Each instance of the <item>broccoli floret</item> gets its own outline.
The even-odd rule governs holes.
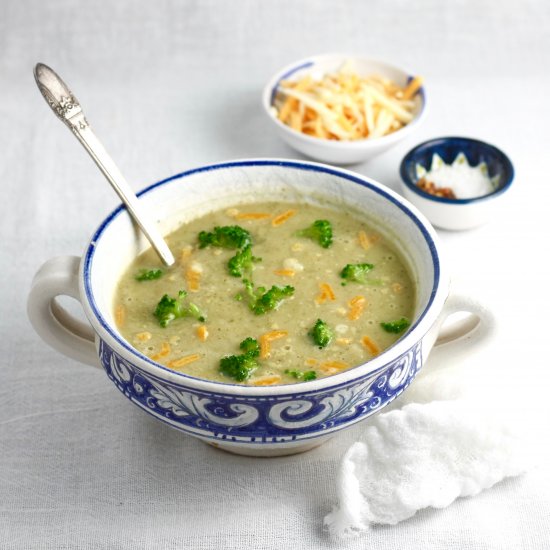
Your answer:
[[[177,298],[172,298],[165,294],[161,299],[157,305],[154,314],[157,318],[161,327],[165,328],[170,322],[177,318],[189,317],[193,317],[204,323],[205,318],[198,307],[193,303],[189,302],[187,305],[184,302],[188,292],[180,290]]]
[[[232,355],[223,357],[220,361],[220,372],[227,376],[235,379],[240,382],[247,380],[258,367],[258,365],[254,357],[247,354],[242,355]]]
[[[243,279],[243,283],[245,287],[246,293],[249,299],[249,304],[255,303],[258,294],[262,294],[266,291],[265,287],[261,286],[254,289],[254,285],[251,281],[247,279]],[[244,295],[239,294],[240,299],[242,299]]]
[[[148,270],[144,268],[139,271],[135,276],[136,281],[147,281],[152,280],[159,279],[164,273],[162,269],[158,269]]]
[[[348,282],[355,282],[361,284],[379,284],[378,280],[367,280],[367,274],[374,268],[374,264],[364,263],[360,263],[358,264],[348,264],[341,270],[340,276]]]
[[[277,309],[283,300],[293,295],[295,290],[293,286],[287,285],[283,287],[273,285],[268,291],[264,286],[254,289],[253,283],[248,280],[244,279],[243,282],[249,298],[249,308],[257,315],[261,315],[273,310]]]
[[[273,285],[271,289],[259,296],[256,303],[253,308],[255,314],[259,315],[278,308],[280,304],[284,299],[293,295],[295,290],[293,286],[287,285],[283,287]]]
[[[311,226],[295,233],[298,236],[309,238],[317,242],[324,248],[328,248],[331,246],[333,238],[332,226],[330,222],[326,220],[316,220]]]
[[[312,329],[308,333],[316,344],[321,348],[326,347],[331,341],[333,337],[333,332],[326,322],[320,319],[318,319]]]
[[[386,332],[397,334],[402,332],[410,326],[410,321],[406,317],[402,317],[402,318],[394,321],[386,322],[381,322],[380,325]]]
[[[238,381],[246,381],[258,367],[256,359],[260,354],[260,347],[258,342],[255,338],[248,337],[240,343],[239,347],[245,353],[238,355],[225,356],[220,361],[220,372],[225,375],[233,378]]]
[[[240,349],[246,354],[254,358],[260,356],[260,346],[257,340],[251,337],[248,337],[240,343]]]
[[[317,378],[316,372],[312,370],[313,371],[304,371],[292,370],[286,369],[285,373],[299,380],[307,381],[314,380]]]
[[[248,244],[227,262],[228,268],[231,275],[235,277],[240,277],[246,274],[251,274],[254,263],[261,261],[261,259],[252,255],[251,245]]]
[[[214,228],[213,232],[201,231],[198,236],[199,244],[199,248],[204,248],[208,246],[212,246],[230,249],[240,249],[251,243],[251,237],[248,231],[239,226],[218,226]]]

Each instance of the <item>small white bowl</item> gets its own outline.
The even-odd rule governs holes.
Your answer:
[[[329,140],[306,135],[291,128],[276,117],[274,112],[273,103],[280,80],[291,80],[303,78],[308,73],[321,76],[327,73],[338,71],[346,61],[352,61],[357,72],[360,76],[378,75],[390,79],[403,88],[413,78],[414,74],[381,61],[366,58],[340,54],[326,54],[303,59],[285,67],[273,76],[264,89],[262,99],[264,110],[282,139],[295,149],[312,158],[334,164],[349,164],[363,162],[384,151],[410,134],[416,129],[425,116],[427,103],[425,88],[421,87],[414,99],[416,105],[413,120],[402,128],[390,134],[377,138],[348,141]]]
[[[514,169],[510,160],[501,150],[490,144],[476,139],[452,136],[432,139],[418,145],[406,154],[400,165],[403,196],[418,208],[435,227],[450,230],[463,230],[472,229],[488,222],[514,180]],[[477,166],[482,162],[486,164],[490,177],[498,176],[498,184],[493,191],[486,195],[470,198],[456,199],[444,198],[430,194],[418,187],[416,169],[418,165],[428,169],[435,153],[447,164],[451,164],[461,152],[465,155],[470,166]]]

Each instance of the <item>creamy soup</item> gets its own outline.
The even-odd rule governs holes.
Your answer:
[[[177,260],[174,266],[165,268],[151,248],[135,259],[119,283],[115,303],[115,318],[122,336],[142,353],[164,366],[197,377],[216,381],[252,385],[286,384],[326,377],[366,362],[390,346],[406,332],[414,311],[415,290],[405,262],[388,240],[351,213],[317,205],[264,202],[240,206],[210,213],[184,225],[166,238]]]

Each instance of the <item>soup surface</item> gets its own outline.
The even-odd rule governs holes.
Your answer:
[[[115,300],[115,318],[122,336],[143,354],[167,367],[196,377],[218,381],[251,385],[288,384],[328,376],[364,363],[391,345],[404,334],[414,311],[415,290],[405,264],[391,243],[351,213],[318,205],[264,202],[244,205],[210,213],[182,226],[168,237],[167,241],[178,262],[166,269],[151,248],[135,259],[120,281]]]

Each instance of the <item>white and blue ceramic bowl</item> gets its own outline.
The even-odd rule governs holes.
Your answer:
[[[279,83],[283,80],[291,80],[303,78],[307,74],[320,75],[338,71],[345,62],[352,60],[358,74],[362,76],[377,75],[390,79],[403,88],[415,75],[408,71],[382,61],[356,56],[340,54],[325,54],[302,59],[282,69],[270,79],[263,92],[262,103],[265,113],[280,137],[296,150],[314,159],[333,164],[349,164],[363,162],[383,152],[411,134],[423,120],[427,111],[427,98],[424,85],[414,99],[416,103],[413,120],[401,129],[392,133],[378,138],[349,141],[338,141],[319,138],[304,134],[293,129],[279,120],[274,113],[273,104]]]
[[[363,211],[369,222],[393,239],[408,264],[417,287],[416,313],[410,329],[397,343],[367,363],[327,378],[291,385],[255,387],[208,381],[170,370],[140,353],[121,337],[113,317],[113,300],[118,280],[131,262],[149,244],[137,232],[126,210],[120,206],[101,223],[81,257],[70,256],[55,258],[45,263],[35,277],[28,301],[28,314],[35,329],[46,342],[68,356],[90,365],[101,366],[118,389],[140,409],[178,430],[235,453],[259,456],[270,456],[296,453],[316,446],[338,431],[374,414],[398,396],[411,382],[434,344],[444,317],[457,309],[475,311],[483,317],[483,309],[466,298],[448,300],[449,281],[433,229],[417,211],[396,194],[371,180],[354,173],[312,163],[277,160],[244,160],[207,166],[179,174],[149,187],[139,194],[140,201],[158,222],[161,232],[166,234],[188,220],[214,209],[265,199],[285,201],[328,201],[340,207]],[[60,308],[55,297],[68,294],[81,302],[90,325],[82,323]],[[474,331],[465,338],[481,338],[484,331]],[[467,348],[462,340],[453,352]]]
[[[434,226],[450,230],[462,230],[474,228],[488,222],[501,203],[514,178],[514,169],[510,160],[501,150],[490,144],[476,139],[461,137],[443,137],[429,140],[418,145],[406,154],[401,163],[400,168],[403,195],[413,204],[422,211]],[[491,193],[479,197],[460,199],[452,199],[434,196],[417,187],[417,164],[428,170],[430,168],[434,155],[438,155],[446,164],[451,164],[461,152],[465,155],[470,166],[476,166],[486,162],[489,178],[498,178],[498,184]]]

